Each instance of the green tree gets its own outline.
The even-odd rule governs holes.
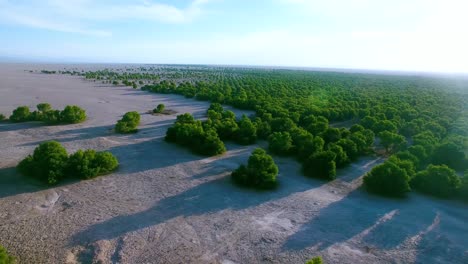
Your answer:
[[[238,143],[244,145],[252,144],[255,143],[256,139],[257,139],[256,128],[252,121],[246,116],[244,114],[238,124],[239,129],[237,130],[236,141]]]
[[[68,155],[66,149],[59,143],[55,141],[49,141],[41,144],[35,149],[33,155],[30,155],[20,162],[17,168],[24,175],[36,178],[49,184],[55,184],[65,177],[64,171],[68,160]]]
[[[290,134],[287,132],[274,132],[274,133],[270,135],[268,139],[269,145],[269,150],[273,153],[279,155],[286,155],[290,154],[291,151],[293,146],[293,141]]]
[[[163,104],[158,104],[156,108],[154,110],[153,108],[153,113],[162,113],[164,110],[165,109],[165,105]]]
[[[432,164],[427,167],[427,169],[419,172],[415,175],[411,181],[411,186],[415,189],[421,192],[439,197],[446,198],[452,197],[456,195],[461,184],[461,179],[456,174],[454,170],[445,165],[432,165]]]
[[[409,181],[410,179],[405,169],[401,168],[393,162],[388,161],[384,163],[376,166],[368,173],[364,177],[364,184],[367,190],[371,192],[387,196],[402,196],[409,192],[410,188]]]
[[[275,187],[277,183],[278,168],[274,161],[272,157],[266,153],[263,149],[258,148],[254,150],[249,158],[247,166],[242,165],[231,174],[232,178],[235,183],[243,186],[255,188],[260,189],[270,189]]]
[[[10,121],[15,122],[24,122],[29,121],[30,115],[30,111],[29,107],[25,106],[20,106],[14,110],[12,114],[9,118]]]
[[[402,136],[392,132],[384,130],[386,131],[379,133],[379,136],[381,145],[385,148],[386,152],[395,151],[405,146],[407,142],[406,143],[406,139]]]
[[[303,164],[303,170],[306,176],[320,178],[328,180],[332,180],[336,178],[336,161],[335,163],[336,154],[331,151],[322,151],[314,154],[309,157]]]
[[[60,113],[60,121],[64,123],[74,124],[77,123],[83,122],[86,118],[86,111],[81,108],[75,105],[67,105]]]

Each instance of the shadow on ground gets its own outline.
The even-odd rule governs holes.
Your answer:
[[[184,191],[178,194],[161,200],[152,207],[144,211],[130,215],[122,215],[92,226],[74,235],[70,241],[72,245],[80,245],[106,239],[113,239],[128,233],[156,225],[177,217],[187,217],[219,212],[226,209],[233,210],[240,210],[259,205],[271,201],[286,197],[296,192],[302,192],[319,186],[323,183],[312,181],[312,183],[305,178],[299,175],[289,175],[290,179],[280,179],[281,183],[279,187],[273,191],[266,191],[262,192],[246,189],[239,188],[233,185],[228,173],[225,177],[207,180],[190,189]],[[209,177],[217,174],[222,173],[219,162],[230,168],[224,168],[224,172],[231,171],[231,166],[238,166],[240,153],[226,158],[222,161],[218,160],[211,162],[205,173],[193,176],[192,180]],[[242,155],[243,160],[246,155]]]

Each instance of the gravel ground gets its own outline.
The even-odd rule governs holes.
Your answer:
[[[163,141],[166,130],[175,120],[176,115],[155,116],[144,113],[162,102],[169,109],[182,113],[189,112],[198,117],[204,116],[208,103],[186,99],[180,96],[151,94],[124,87],[112,87],[70,76],[30,73],[24,70],[41,69],[63,69],[64,65],[24,65],[0,64],[0,113],[8,115],[20,104],[32,107],[41,102],[49,102],[57,109],[69,104],[76,104],[87,110],[88,120],[81,124],[49,127],[34,123],[14,124],[0,123],[0,242],[23,263],[304,263],[306,259],[319,255],[328,263],[468,263],[468,206],[457,202],[437,200],[413,194],[404,200],[392,200],[369,195],[360,188],[362,175],[383,160],[375,157],[365,157],[338,173],[338,179],[329,183],[302,177],[299,164],[291,159],[274,157],[280,169],[278,190],[271,192],[258,192],[236,188],[229,181],[229,173],[246,160],[255,146],[243,147],[227,143],[228,152],[222,156],[203,158]],[[91,180],[78,182],[67,182],[52,188],[45,188],[32,180],[19,176],[13,167],[41,142],[51,139],[61,141],[69,152],[86,148],[110,151],[120,159],[121,167],[116,173]],[[140,132],[133,135],[117,135],[112,132],[112,127],[125,112],[136,110],[143,114]]]

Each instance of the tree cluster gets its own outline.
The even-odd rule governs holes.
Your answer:
[[[51,105],[47,103],[41,103],[37,105],[37,110],[31,112],[28,106],[21,106],[15,109],[9,119],[12,122],[18,122],[39,121],[44,122],[49,125],[64,124],[73,124],[82,122],[86,120],[86,111],[79,107],[74,105],[70,105],[66,106],[62,111],[58,110],[52,109]]]
[[[37,179],[50,185],[56,184],[66,178],[90,179],[114,171],[118,166],[118,160],[109,152],[97,152],[93,150],[80,150],[68,156],[66,149],[59,143],[55,141],[49,141],[41,144],[35,149],[32,155],[29,155],[18,164],[17,168],[23,175]]]
[[[226,149],[224,144],[219,137],[215,129],[203,125],[201,121],[195,120],[191,114],[187,113],[178,116],[174,125],[167,130],[165,140],[169,142],[175,143],[190,149],[195,153],[210,156],[224,153]]]
[[[137,126],[138,126],[140,122],[140,118],[141,118],[139,113],[135,111],[131,111],[133,112],[129,112],[125,113],[123,117],[117,123],[115,127],[115,131],[122,134],[135,133],[138,131]]]

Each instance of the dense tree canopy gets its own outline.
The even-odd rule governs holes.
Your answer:
[[[384,163],[376,166],[370,172],[365,175],[364,180],[364,184],[369,191],[379,194],[389,196],[402,196],[410,191],[409,178],[406,170],[401,168],[393,162],[388,161]]]

